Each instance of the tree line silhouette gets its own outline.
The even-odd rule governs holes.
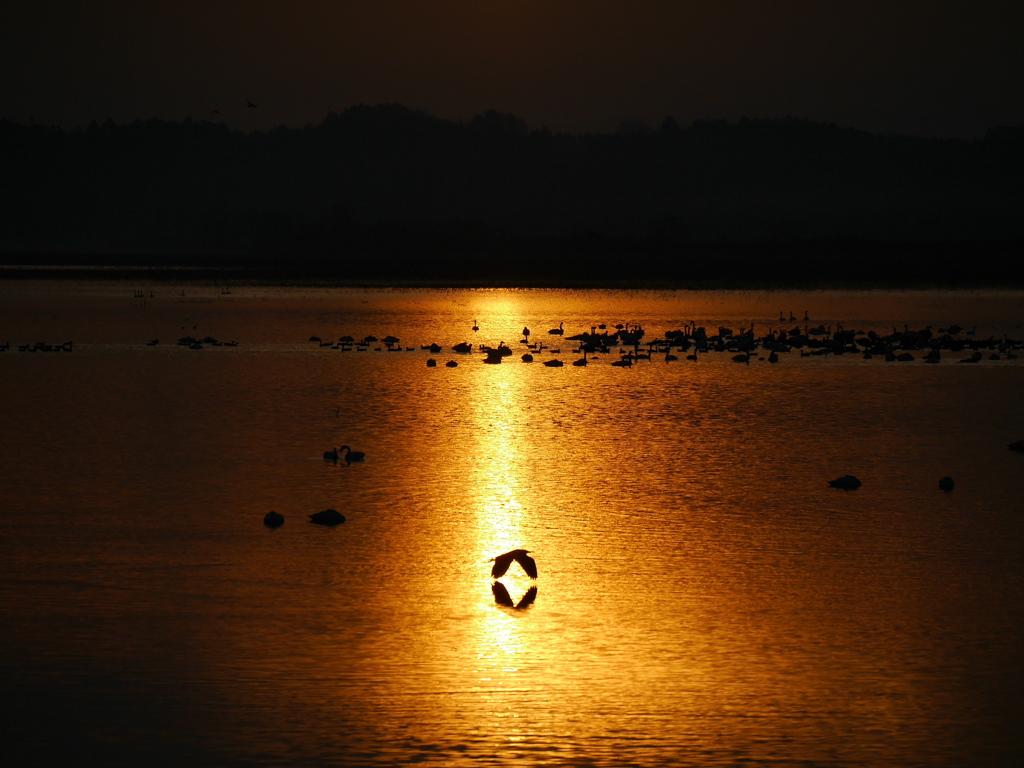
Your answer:
[[[910,276],[933,256],[978,251],[1020,257],[1024,232],[1024,126],[994,128],[977,141],[876,134],[798,119],[699,120],[683,128],[669,117],[657,129],[632,121],[609,134],[562,134],[529,127],[520,117],[490,111],[466,121],[443,120],[393,103],[329,113],[320,125],[245,133],[214,122],[143,120],[120,126],[110,121],[75,130],[0,122],[0,247],[9,261],[87,261],[102,253],[108,262],[242,266],[359,279],[536,279],[602,281],[706,275],[798,276]]]

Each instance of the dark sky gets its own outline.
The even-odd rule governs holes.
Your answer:
[[[14,0],[0,9],[0,119],[72,126],[111,118],[119,123],[150,117],[219,119],[242,129],[314,123],[353,104],[395,102],[444,118],[465,119],[489,109],[515,113],[531,126],[572,131],[611,131],[628,118],[657,126],[668,114],[684,125],[695,119],[793,116],[880,132],[972,137],[994,125],[1024,125],[1024,0],[510,0],[183,0],[147,2],[136,0]]]

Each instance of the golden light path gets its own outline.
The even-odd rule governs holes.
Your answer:
[[[475,517],[477,551],[481,562],[515,548],[532,548],[524,530],[529,511],[522,504],[522,473],[529,471],[525,460],[530,451],[520,427],[528,394],[528,384],[519,365],[500,364],[482,367],[474,397],[478,462],[473,471],[471,486],[476,489],[472,504]],[[513,610],[497,610],[489,589],[490,571],[481,568],[481,585],[474,630],[478,676],[477,689],[486,703],[490,717],[516,719],[518,713],[509,696],[527,652],[522,626]],[[485,300],[477,311],[493,328],[515,327],[524,314],[514,292],[499,291],[485,294]],[[529,579],[519,572],[517,563],[502,579],[517,602],[529,587]],[[515,727],[501,726],[509,742],[522,738]],[[505,363],[520,362],[516,356],[509,356]]]

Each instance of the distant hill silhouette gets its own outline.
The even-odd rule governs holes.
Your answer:
[[[832,263],[813,267],[837,279],[871,270],[899,273],[893,255],[930,256],[979,248],[998,255],[1019,253],[1024,237],[1024,126],[994,128],[977,141],[879,135],[802,120],[699,121],[682,128],[669,118],[656,129],[628,122],[615,134],[567,135],[529,129],[521,118],[491,111],[464,122],[442,120],[398,105],[354,106],[311,127],[244,134],[213,122],[144,120],[125,125],[108,123],[73,131],[0,122],[0,250],[9,262],[87,259],[98,254],[150,254],[124,258],[174,264],[204,260],[353,278],[522,279],[529,276],[589,280],[713,273],[709,260],[730,260],[755,274],[796,277],[826,256]]]

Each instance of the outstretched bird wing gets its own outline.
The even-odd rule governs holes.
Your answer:
[[[536,563],[534,559],[529,556],[525,550],[517,550],[512,553],[516,561],[520,563],[525,572],[532,578],[536,579],[538,574]]]
[[[493,578],[499,578],[506,573],[516,553],[513,551],[493,558],[494,562],[491,574]]]

